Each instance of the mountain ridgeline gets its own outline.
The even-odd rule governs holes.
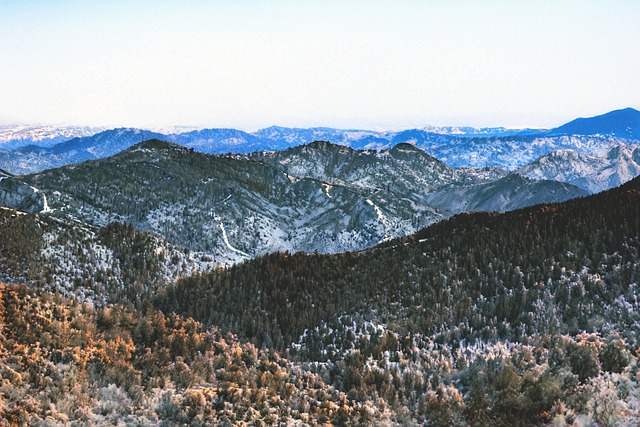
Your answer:
[[[139,229],[159,234],[172,243],[197,251],[209,253],[219,263],[228,264],[275,251],[299,251],[331,253],[362,249],[392,238],[408,235],[429,224],[461,211],[513,209],[543,202],[555,202],[586,195],[585,191],[569,184],[550,181],[536,181],[508,175],[505,171],[495,168],[452,168],[410,144],[400,144],[388,150],[356,150],[326,142],[316,142],[282,151],[241,155],[211,156],[158,140],[151,140],[139,144],[114,156],[21,177],[26,183],[46,193],[49,207],[56,212],[96,226],[104,226],[113,221],[129,222]]]
[[[578,134],[597,135],[609,135],[632,140],[636,140],[640,139],[640,111],[630,108],[625,108],[594,117],[586,118],[579,118],[549,131],[548,135],[574,135]]]
[[[640,149],[636,147],[627,145],[617,145],[601,155],[587,154],[572,150],[559,150],[541,157],[517,170],[517,174],[537,180],[543,179],[559,181],[575,185],[591,193],[596,193],[625,183],[640,174]]]
[[[212,154],[247,154],[251,152],[281,150],[307,144],[317,140],[324,140],[358,149],[388,149],[398,144],[409,143],[419,147],[431,155],[454,167],[498,167],[514,170],[538,158],[557,150],[575,150],[583,154],[600,155],[616,145],[640,142],[640,111],[628,108],[590,118],[578,119],[551,130],[488,128],[481,129],[428,126],[420,129],[411,129],[394,132],[350,129],[346,130],[320,127],[307,129],[279,127],[275,126],[250,133],[234,129],[205,129],[174,133],[176,129],[162,133],[139,129],[125,128],[107,130],[87,136],[88,128],[60,128],[57,133],[52,129],[37,129],[20,127],[4,129],[0,128],[0,168],[15,174],[27,174],[83,161],[108,157],[145,140],[154,138],[174,142],[200,152]],[[65,136],[80,135],[51,146],[51,141],[58,141]]]

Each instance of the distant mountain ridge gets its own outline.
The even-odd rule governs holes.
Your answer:
[[[250,133],[234,129],[205,129],[169,134],[129,128],[112,129],[89,136],[68,140],[51,147],[39,145],[24,146],[23,142],[5,141],[4,145],[0,144],[0,168],[15,174],[31,173],[88,160],[103,158],[121,151],[139,142],[153,138],[175,142],[198,151],[211,154],[237,153],[245,154],[257,151],[270,151],[281,150],[319,140],[324,140],[358,149],[388,149],[400,143],[408,143],[418,146],[431,155],[453,167],[483,167],[492,166],[514,170],[540,157],[557,150],[570,149],[583,153],[600,155],[621,143],[640,142],[640,113],[631,107],[591,118],[575,120],[552,130],[454,127],[428,127],[398,131],[380,131],[319,127],[303,129],[274,126]]]
[[[521,136],[539,134],[545,131],[544,129],[533,129],[529,128],[521,129],[514,128],[512,129],[501,127],[492,127],[478,128],[462,126],[463,127],[449,126],[426,126],[420,129],[430,133],[449,135],[472,136]]]
[[[492,182],[467,187],[463,187],[447,191],[439,191],[428,195],[427,200],[430,205],[440,209],[455,213],[486,211],[497,211],[502,212],[514,210],[524,206],[529,206],[544,203],[551,199],[560,202],[577,197],[585,196],[589,194],[586,190],[581,191],[571,184],[560,184],[556,181],[548,180],[532,180],[515,173]],[[527,188],[528,192],[522,192],[521,188]]]
[[[11,151],[0,151],[0,163],[4,168],[12,173],[21,174],[36,172],[65,165],[78,163],[88,160],[103,158],[113,155],[126,149],[137,143],[147,140],[164,136],[157,133],[145,130],[130,128],[119,128],[101,132],[94,135],[71,139],[57,144],[51,147],[42,147],[31,145]]]
[[[548,132],[548,135],[606,135],[635,140],[640,139],[640,111],[630,108],[616,110],[605,114],[589,118],[579,118],[559,127],[553,129]]]
[[[30,145],[45,147],[49,147],[58,143],[66,141],[73,138],[79,137],[92,136],[107,129],[103,127],[75,126],[37,126],[15,125],[0,126],[0,149],[7,150],[11,150]]]

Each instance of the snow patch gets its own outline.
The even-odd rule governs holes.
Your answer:
[[[322,186],[324,190],[326,196],[331,199],[333,197],[330,194],[330,190],[332,187],[331,185],[327,184],[322,184]]]
[[[225,229],[223,223],[220,223],[220,227],[222,231],[223,236],[223,240],[226,246],[231,250],[247,258],[250,258],[250,256],[244,252],[239,250],[231,245],[228,239],[228,237]]]
[[[43,193],[42,192],[43,200],[43,209],[39,212],[41,213],[45,213],[50,212],[53,210],[49,207],[46,195]]]
[[[389,231],[392,227],[392,225],[388,218],[384,215],[379,207],[370,199],[366,199],[366,202],[371,206],[372,206],[376,214],[378,220],[382,225],[384,229],[384,235],[380,242],[384,242],[385,241],[390,240],[394,237]]]

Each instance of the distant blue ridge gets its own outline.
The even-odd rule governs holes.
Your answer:
[[[550,136],[569,135],[605,135],[628,139],[640,139],[640,111],[630,108],[616,110],[605,114],[589,118],[579,118],[549,131],[546,134]]]

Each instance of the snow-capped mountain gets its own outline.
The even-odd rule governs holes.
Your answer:
[[[344,130],[324,127],[304,128],[291,128],[285,127],[273,126],[268,128],[257,130],[254,134],[262,139],[271,141],[275,144],[274,149],[285,149],[291,147],[310,143],[314,141],[329,141],[336,144],[350,146],[353,148],[364,148],[369,144],[372,149],[374,145],[382,147],[389,147],[392,132],[351,129]]]
[[[41,147],[49,147],[58,143],[66,141],[73,138],[91,136],[106,129],[102,127],[72,126],[37,126],[15,125],[5,125],[0,127],[0,149],[5,150],[13,150],[17,148],[33,145]]]
[[[435,157],[454,167],[482,167],[491,166],[514,170],[534,160],[539,157],[560,149],[571,149],[585,153],[602,154],[621,142],[612,137],[562,136],[556,137],[540,137],[458,138],[418,144],[423,149]]]
[[[557,149],[572,149],[587,153],[601,154],[618,144],[625,142],[610,136],[578,136],[571,135],[547,136],[543,134],[528,134],[495,136],[489,135],[455,135],[427,132],[419,128],[397,132],[378,132],[334,131],[331,137],[322,139],[357,149],[373,149],[382,150],[389,149],[398,144],[408,143],[417,146],[432,156],[454,167],[496,167],[513,170]],[[299,131],[288,136],[282,143],[292,145],[297,135],[305,142],[313,136],[322,135],[315,132],[306,133]]]
[[[454,213],[446,207],[431,205],[427,196],[434,191],[446,192],[473,187],[463,196],[473,199],[482,186],[504,176],[505,171],[494,169],[453,169],[408,143],[383,151],[361,151],[325,142],[318,142],[275,153],[215,156],[198,153],[176,144],[152,140],[144,142],[111,157],[46,171],[22,177],[27,183],[44,191],[55,214],[65,215],[100,227],[114,221],[132,223],[136,228],[160,234],[171,243],[211,254],[216,263],[229,264],[274,251],[340,252],[361,249],[392,238],[404,236]],[[548,184],[544,192],[535,195],[536,182],[524,180],[502,194],[493,194],[500,204],[485,203],[481,208],[495,210],[519,207],[543,201],[557,201],[584,194],[580,189],[561,183]],[[503,191],[506,186],[495,186],[495,192]]]
[[[469,134],[465,135],[427,132],[421,129],[414,129],[395,132],[384,132],[322,128],[303,129],[272,127],[250,134],[240,131],[225,129],[209,129],[176,135],[170,135],[162,139],[169,140],[205,153],[248,153],[258,151],[268,151],[281,150],[322,140],[357,149],[367,149],[386,150],[403,143],[415,145],[434,157],[454,167],[498,167],[513,170],[541,156],[558,149],[572,149],[587,153],[602,153],[622,141],[610,136],[569,136],[565,135],[549,136],[538,133],[531,134],[523,133],[518,134],[490,135]]]
[[[54,146],[50,150],[52,154],[65,155],[73,157],[74,162],[107,157],[117,153],[138,143],[153,138],[162,137],[162,135],[150,131],[133,128],[119,128],[111,130],[105,131],[88,137],[75,138],[62,144],[58,144]]]
[[[163,138],[168,141],[174,142],[197,151],[210,154],[235,153],[249,153],[255,151],[275,148],[268,145],[268,142],[255,135],[243,131],[232,129],[203,129],[177,134],[173,134]]]
[[[429,133],[449,135],[476,136],[513,136],[534,135],[546,132],[546,129],[532,129],[528,128],[524,129],[512,129],[501,127],[488,127],[482,128],[446,126],[426,126],[421,129]]]
[[[288,174],[300,178],[314,178],[331,184],[344,185],[374,191],[382,189],[396,193],[407,194],[411,199],[444,187],[468,185],[496,180],[506,175],[505,170],[495,168],[479,169],[455,169],[431,156],[415,146],[407,143],[401,143],[387,150],[359,150],[322,141],[316,141],[306,145],[271,153],[257,153],[251,157],[273,165],[283,170]]]
[[[549,179],[569,183],[594,193],[618,186],[640,175],[640,147],[628,145],[619,145],[614,147],[605,154],[599,156],[582,153],[572,150],[559,150],[541,157],[519,169],[518,174],[534,179]]]

